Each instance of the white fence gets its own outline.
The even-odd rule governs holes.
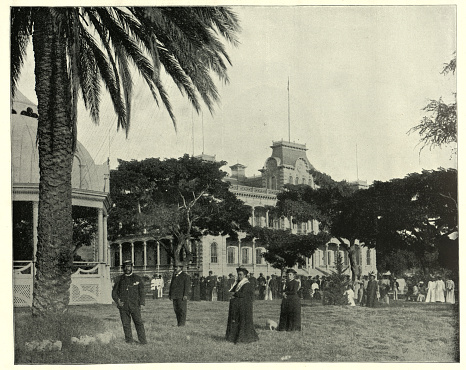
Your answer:
[[[83,262],[74,264],[75,272],[71,275],[70,298],[69,305],[102,304],[109,304],[112,302],[111,297],[111,287],[109,267],[102,263],[96,262]],[[13,282],[14,286],[13,293],[13,302],[15,307],[26,307],[32,305],[33,293],[33,285],[34,267],[32,261],[14,261],[13,274]]]

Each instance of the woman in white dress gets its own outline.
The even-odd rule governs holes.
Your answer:
[[[349,285],[348,284],[347,289],[344,293],[344,294],[347,298],[347,304],[351,306],[355,306],[354,296],[354,292],[352,289],[351,285]]]
[[[432,276],[428,283],[427,288],[427,292],[425,300],[425,303],[434,302],[436,301],[436,294],[435,290],[436,284],[434,280],[433,282],[433,278]]]
[[[455,286],[454,282],[450,279],[449,278],[446,282],[446,302],[449,303],[454,304],[455,302],[454,290]]]
[[[268,300],[272,300],[272,291],[270,285],[271,280],[272,280],[270,276],[267,276],[266,281],[265,298],[263,299]]]
[[[443,280],[442,280],[440,276],[438,276],[436,282],[435,281],[436,287],[435,285],[436,296],[435,301],[444,303],[445,301],[445,284]]]

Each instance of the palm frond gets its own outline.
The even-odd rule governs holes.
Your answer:
[[[11,67],[11,93],[13,98],[15,95],[17,83],[19,79],[21,69],[23,65],[26,52],[27,46],[31,39],[32,29],[32,21],[31,8],[27,7],[13,7],[11,10],[10,49],[11,53],[10,59]]]

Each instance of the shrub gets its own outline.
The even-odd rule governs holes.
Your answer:
[[[326,278],[327,283],[323,297],[323,304],[328,305],[347,305],[347,299],[344,293],[349,282],[349,277],[343,273],[343,266],[342,259],[339,254],[337,257],[335,268],[336,266],[336,272],[334,272]]]

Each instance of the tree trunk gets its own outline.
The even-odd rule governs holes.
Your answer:
[[[34,21],[33,48],[34,46],[36,90],[38,102],[38,138],[40,175],[39,194],[38,232],[36,276],[34,283],[33,305],[32,310],[34,315],[56,314],[66,311],[69,301],[69,291],[71,280],[71,269],[73,260],[72,231],[72,209],[71,176],[73,155],[72,146],[73,137],[71,115],[71,89],[67,72],[66,47],[66,39],[61,32],[61,25],[52,16],[48,8],[40,8]]]

